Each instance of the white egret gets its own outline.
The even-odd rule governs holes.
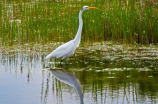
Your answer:
[[[94,9],[98,9],[96,7],[82,6],[84,7],[80,10],[79,15],[79,27],[76,35],[74,39],[69,41],[69,42],[66,43],[62,45],[57,48],[51,53],[48,55],[47,55],[45,59],[56,58],[61,58],[60,65],[63,60],[64,59],[66,59],[66,63],[67,65],[67,61],[68,57],[74,53],[77,47],[79,47],[80,42],[81,38],[81,34],[83,25],[82,14],[84,10]]]

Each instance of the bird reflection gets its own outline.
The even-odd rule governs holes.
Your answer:
[[[52,69],[52,68],[48,70],[54,75],[52,76],[54,76],[59,80],[65,83],[70,85],[71,86],[75,88],[80,98],[81,104],[83,104],[83,98],[82,93],[81,86],[79,81],[73,73],[73,72],[68,69],[68,67],[64,68],[66,69],[62,68],[64,69]]]

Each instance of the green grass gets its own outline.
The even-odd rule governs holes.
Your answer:
[[[66,42],[75,37],[78,27],[78,14],[80,9],[85,5],[94,6],[100,9],[94,10],[85,11],[82,16],[84,22],[82,34],[82,42],[87,42],[91,43],[95,41],[99,41],[99,42],[108,40],[112,40],[116,42],[132,44],[147,44],[151,43],[158,44],[158,2],[145,1],[139,0],[95,0],[97,1],[91,0],[83,0],[79,1],[75,0],[69,1],[65,1],[59,0],[58,2],[54,0],[40,0],[42,1],[34,0],[12,0],[8,1],[2,0],[0,3],[0,11],[1,9],[0,16],[1,16],[0,21],[0,36],[2,44],[10,45],[15,44],[23,44],[31,42],[35,42],[43,44],[48,43],[54,41],[59,41]]]

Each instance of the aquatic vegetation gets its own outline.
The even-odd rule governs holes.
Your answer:
[[[74,0],[65,1],[57,0],[59,1],[53,0],[30,0],[32,1],[24,0],[19,0],[21,1],[13,0],[5,1],[7,0],[0,0],[0,10],[3,12],[0,12],[0,36],[1,44],[5,45],[22,44],[33,42],[44,44],[54,41],[66,42],[67,41],[73,39],[76,33],[78,25],[78,14],[79,10],[84,5],[94,6],[100,8],[96,11],[92,11],[83,14],[84,25],[82,35],[82,42],[86,42],[93,43],[93,42],[111,40],[122,43],[134,43],[145,44],[154,43],[154,44],[158,43],[158,1],[146,0],[148,1],[136,0],[95,0],[97,1],[91,0],[80,0],[82,1]]]
[[[117,44],[113,44],[113,42],[108,41],[106,42],[101,42],[103,43],[97,42],[95,42],[91,45],[87,45],[90,43],[82,43],[78,49],[76,51],[70,58],[68,62],[71,67],[76,67],[78,71],[79,70],[84,70],[82,69],[87,68],[90,70],[96,70],[101,67],[103,72],[105,68],[109,68],[112,70],[116,68],[117,70],[120,68],[124,67],[124,70],[133,70],[133,67],[138,70],[140,69],[145,71],[146,70],[158,70],[158,63],[157,65],[158,57],[158,46],[156,45],[141,45],[137,46],[137,45]],[[35,43],[20,45],[16,45],[8,47],[1,46],[0,48],[0,52],[2,52],[2,59],[4,55],[14,55],[14,53],[20,53],[24,55],[24,56],[28,56],[33,58],[35,56],[41,56],[42,54],[42,59],[40,60],[44,61],[44,59],[48,53],[54,49],[64,43],[62,42],[55,43],[57,42],[53,43],[48,43],[44,45]],[[52,60],[51,58],[51,62],[47,63],[48,64],[53,67],[57,64],[58,64],[60,60],[58,59]],[[80,63],[82,63],[81,67]],[[63,64],[66,62],[62,63]]]

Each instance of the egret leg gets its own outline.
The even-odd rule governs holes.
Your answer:
[[[68,64],[66,64],[66,68],[64,69],[69,69]]]
[[[68,64],[67,61],[68,58],[66,58],[66,66]]]
[[[61,58],[60,65],[62,66],[61,62],[63,61]]]

